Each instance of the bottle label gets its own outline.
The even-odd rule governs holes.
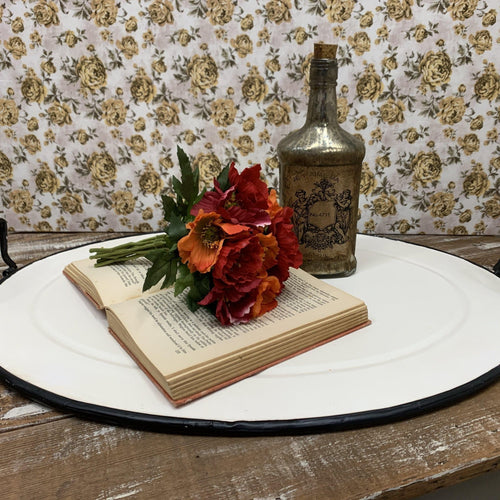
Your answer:
[[[293,208],[294,214],[292,220],[305,262],[323,259],[328,259],[337,261],[348,260],[353,256],[356,231],[360,168],[356,165],[350,165],[330,167],[292,166],[284,168],[282,179],[282,196],[284,204]]]

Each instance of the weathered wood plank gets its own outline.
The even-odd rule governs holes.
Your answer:
[[[4,432],[11,431],[19,428],[64,418],[68,416],[51,408],[44,406],[21,397],[18,393],[10,390],[0,383],[0,434]]]
[[[121,498],[129,495],[144,498],[216,498],[220,499],[275,498],[333,498],[337,499],[382,498],[409,498],[499,467],[500,443],[500,417],[498,404],[500,386],[496,385],[485,391],[480,401],[474,398],[444,410],[399,423],[357,430],[317,435],[251,438],[184,436],[156,434],[101,425],[76,419],[56,421],[47,425],[25,428],[0,435],[2,491],[7,498],[42,498],[59,495],[65,498]],[[80,488],[85,477],[85,490]]]

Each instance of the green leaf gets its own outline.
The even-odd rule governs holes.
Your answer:
[[[166,221],[170,220],[171,214],[175,212],[177,207],[175,200],[170,196],[167,195],[163,195],[162,198],[163,210],[164,214],[164,218]]]
[[[192,205],[194,200],[198,194],[198,186],[199,174],[197,170],[193,171],[189,158],[183,150],[178,145],[177,150],[177,154],[181,172],[181,184],[178,185],[179,191],[186,201],[189,209]],[[174,188],[176,187],[174,183]]]
[[[143,286],[143,292],[149,289],[170,273],[170,262],[174,256],[170,253],[164,250],[157,250],[145,255],[152,263],[151,267],[147,271],[145,280]]]
[[[220,173],[217,179],[218,182],[222,191],[225,191],[230,188],[229,177],[230,164],[228,164]]]
[[[178,205],[182,203],[184,198],[184,189],[183,185],[179,179],[173,175],[172,180],[172,184],[174,191],[177,195],[177,203]]]
[[[193,278],[193,284],[191,287],[187,296],[188,305],[192,311],[190,304],[191,302],[195,303],[197,308],[199,307],[197,303],[205,297],[209,293],[210,289],[210,277],[206,274],[201,274],[197,272],[192,274]]]
[[[185,264],[180,264],[178,268],[179,272],[179,276],[175,282],[174,295],[177,296],[181,293],[187,288],[193,286],[194,282],[194,277],[191,273],[187,265]]]
[[[195,273],[193,274],[194,282],[189,291],[187,297],[187,304],[189,309],[193,312],[197,310],[201,306],[197,303],[201,300],[209,293],[211,284],[209,276],[205,274]],[[209,308],[212,306],[208,306]]]
[[[170,222],[166,230],[167,235],[173,242],[177,242],[179,240],[184,236],[188,234],[188,230],[184,221],[179,215],[175,214],[171,214]]]
[[[172,259],[170,260],[169,265],[166,271],[166,275],[164,280],[161,286],[162,289],[167,288],[174,284],[176,282],[177,270],[178,263],[177,259]]]
[[[191,297],[191,289],[187,296],[186,301],[187,299],[187,305],[190,311],[192,312],[196,312],[200,307],[200,305],[198,303],[199,299],[198,301],[196,298]]]

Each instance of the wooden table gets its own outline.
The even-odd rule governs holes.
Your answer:
[[[396,423],[354,430],[306,435],[274,437],[216,437],[160,434],[110,426],[88,421],[41,406],[0,385],[0,481],[2,498],[83,498],[88,499],[147,498],[184,499],[317,498],[348,499],[369,498],[400,499],[409,498],[500,468],[500,381],[471,398],[439,411]],[[114,234],[50,234],[29,233],[9,235],[9,255],[21,266],[50,254],[80,244],[118,235]],[[500,257],[500,236],[418,236],[390,236],[414,242],[456,254],[491,269]]]

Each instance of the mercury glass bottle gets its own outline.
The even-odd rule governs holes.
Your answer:
[[[293,208],[294,214],[292,219],[303,257],[303,269],[317,276],[343,277],[351,275],[356,269],[355,247],[361,167],[365,152],[364,143],[338,126],[337,114],[336,85],[338,71],[336,57],[337,45],[315,44],[310,67],[310,91],[306,121],[304,125],[281,140],[277,148],[280,165],[280,194],[282,203]]]

